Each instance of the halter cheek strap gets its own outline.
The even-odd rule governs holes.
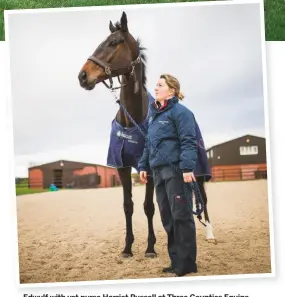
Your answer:
[[[112,77],[116,75],[121,86],[117,87],[120,88],[126,85],[122,85],[119,76],[125,74],[129,73],[129,74],[134,76],[135,84],[135,94],[136,92],[137,94],[139,85],[136,77],[135,68],[141,61],[141,59],[140,55],[133,61],[130,64],[132,65],[124,65],[123,67],[116,69],[112,69],[111,65],[97,58],[93,55],[92,55],[86,60],[89,60],[96,64],[104,69],[106,75],[107,75],[110,82],[110,87],[105,81],[105,79],[103,82],[105,86],[109,89],[117,89],[117,88],[113,88],[113,81]]]

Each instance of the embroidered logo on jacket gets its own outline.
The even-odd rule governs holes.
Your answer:
[[[163,121],[161,120],[158,122],[164,125],[169,123],[170,122],[165,120]]]

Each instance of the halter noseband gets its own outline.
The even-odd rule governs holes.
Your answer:
[[[141,58],[140,55],[133,61],[131,62],[129,66],[125,64],[122,68],[116,69],[112,69],[111,65],[97,58],[93,55],[92,55],[86,60],[89,60],[96,64],[104,69],[105,73],[108,77],[110,82],[110,87],[105,81],[105,80],[102,81],[107,88],[110,89],[116,89],[118,88],[113,88],[113,81],[112,76],[117,76],[119,82],[121,86],[120,88],[126,85],[122,85],[119,76],[125,74],[130,73],[130,75],[135,75],[134,71],[136,66],[137,65],[141,62]],[[136,82],[136,78],[135,76],[135,80]],[[137,86],[137,84],[134,85]]]

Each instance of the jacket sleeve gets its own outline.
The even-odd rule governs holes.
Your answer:
[[[190,110],[183,106],[179,105],[175,109],[175,123],[180,141],[181,146],[180,165],[179,163],[180,168],[183,172],[187,172],[194,171],[196,163],[197,157],[197,145],[195,125],[195,119],[193,114]]]
[[[145,142],[144,151],[143,149],[143,154],[138,163],[138,168],[139,172],[143,171],[147,171],[149,159],[149,152],[147,140]]]

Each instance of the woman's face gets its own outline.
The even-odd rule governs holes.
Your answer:
[[[172,88],[171,90],[166,83],[165,79],[161,78],[160,78],[157,83],[155,90],[155,96],[157,101],[162,101],[173,97],[174,96],[174,92]]]

